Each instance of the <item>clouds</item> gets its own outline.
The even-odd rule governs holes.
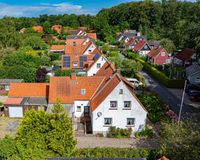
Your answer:
[[[4,3],[0,3],[0,17],[7,16],[19,17],[24,16],[33,17],[38,16],[42,14],[66,14],[64,13],[72,14],[70,13],[79,14],[95,14],[87,10],[83,9],[84,8],[80,5],[76,5],[68,3],[58,3],[56,4],[44,3],[37,5],[9,5]]]

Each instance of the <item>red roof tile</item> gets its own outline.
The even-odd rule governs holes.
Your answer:
[[[50,50],[64,50],[65,49],[65,45],[52,45]]]
[[[7,105],[20,105],[23,100],[23,98],[8,98],[4,104]]]
[[[145,44],[146,46],[147,42],[145,41],[139,41],[135,46],[133,50],[136,51],[138,51],[142,49]]]
[[[32,28],[34,31],[42,33],[43,31],[43,27],[41,26],[33,26]]]
[[[154,48],[148,53],[148,57],[154,58],[155,57],[158,55],[164,50],[166,51],[165,49],[161,47],[156,47],[158,48]],[[165,53],[169,54],[167,52]]]
[[[131,38],[126,44],[125,42],[125,46],[130,46],[131,45],[136,41],[138,41],[134,38]]]
[[[10,90],[8,94],[9,97],[48,97],[49,91],[49,84],[47,83],[11,83],[10,88]]]
[[[62,29],[62,25],[54,25],[53,27],[52,25],[52,30],[56,31],[57,33],[61,33]]]
[[[95,40],[97,40],[97,34],[95,33],[87,33],[87,36],[92,39]]]
[[[51,103],[55,103],[58,98],[61,102],[61,103],[68,104],[73,104],[75,100],[90,100],[90,99],[97,90],[103,81],[104,79],[104,77],[77,77],[75,78],[77,79],[73,80],[69,77],[51,77],[50,82],[50,91],[49,102]],[[83,96],[81,93],[81,89],[85,89],[86,92]]]
[[[175,57],[181,60],[188,61],[186,60],[191,60],[192,57],[195,52],[193,49],[189,48],[185,48],[185,49],[176,55]]]

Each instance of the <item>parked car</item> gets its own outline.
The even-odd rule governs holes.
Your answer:
[[[194,90],[190,89],[192,90],[188,90],[188,95],[190,100],[195,101],[196,101],[200,102],[200,90]]]
[[[135,78],[125,78],[135,86],[138,87],[138,86],[142,86],[144,84]]]

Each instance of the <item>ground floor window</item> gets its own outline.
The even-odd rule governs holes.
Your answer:
[[[112,125],[112,118],[104,118],[104,125]]]
[[[127,118],[127,125],[130,126],[134,126],[135,124],[135,118]]]
[[[81,112],[81,106],[77,106],[77,112]]]

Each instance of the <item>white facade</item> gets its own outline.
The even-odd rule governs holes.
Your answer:
[[[112,124],[111,126],[114,126],[120,128],[132,128],[133,132],[141,131],[145,126],[147,113],[141,105],[131,93],[124,83],[120,82],[117,86],[108,96],[92,113],[91,117],[92,119],[92,124],[93,134],[100,133],[106,134],[108,131],[110,126],[109,126],[104,125],[104,118],[112,118]],[[110,101],[117,101],[117,108],[116,110],[112,109],[110,109]],[[127,118],[133,118],[135,119],[135,123],[131,126],[127,125]],[[131,105],[130,109],[125,109],[124,106],[124,101],[131,101]],[[119,94],[120,89],[123,89],[123,94]]]
[[[138,52],[140,53],[139,54],[143,56],[145,56],[151,51],[149,50],[142,50]]]
[[[87,55],[91,53],[96,49],[96,45],[92,43],[87,49],[84,53],[84,55]]]
[[[78,101],[74,101],[74,108],[73,106],[74,110],[74,114],[75,118],[79,118],[84,116],[84,110],[85,106],[90,106],[90,105],[89,101],[80,101],[76,100]]]
[[[87,76],[92,76],[96,74],[106,62],[106,59],[102,56],[100,57],[99,58],[87,72]]]
[[[10,106],[9,108],[8,106],[9,117],[14,118],[22,118],[23,116],[23,110],[22,106]]]

